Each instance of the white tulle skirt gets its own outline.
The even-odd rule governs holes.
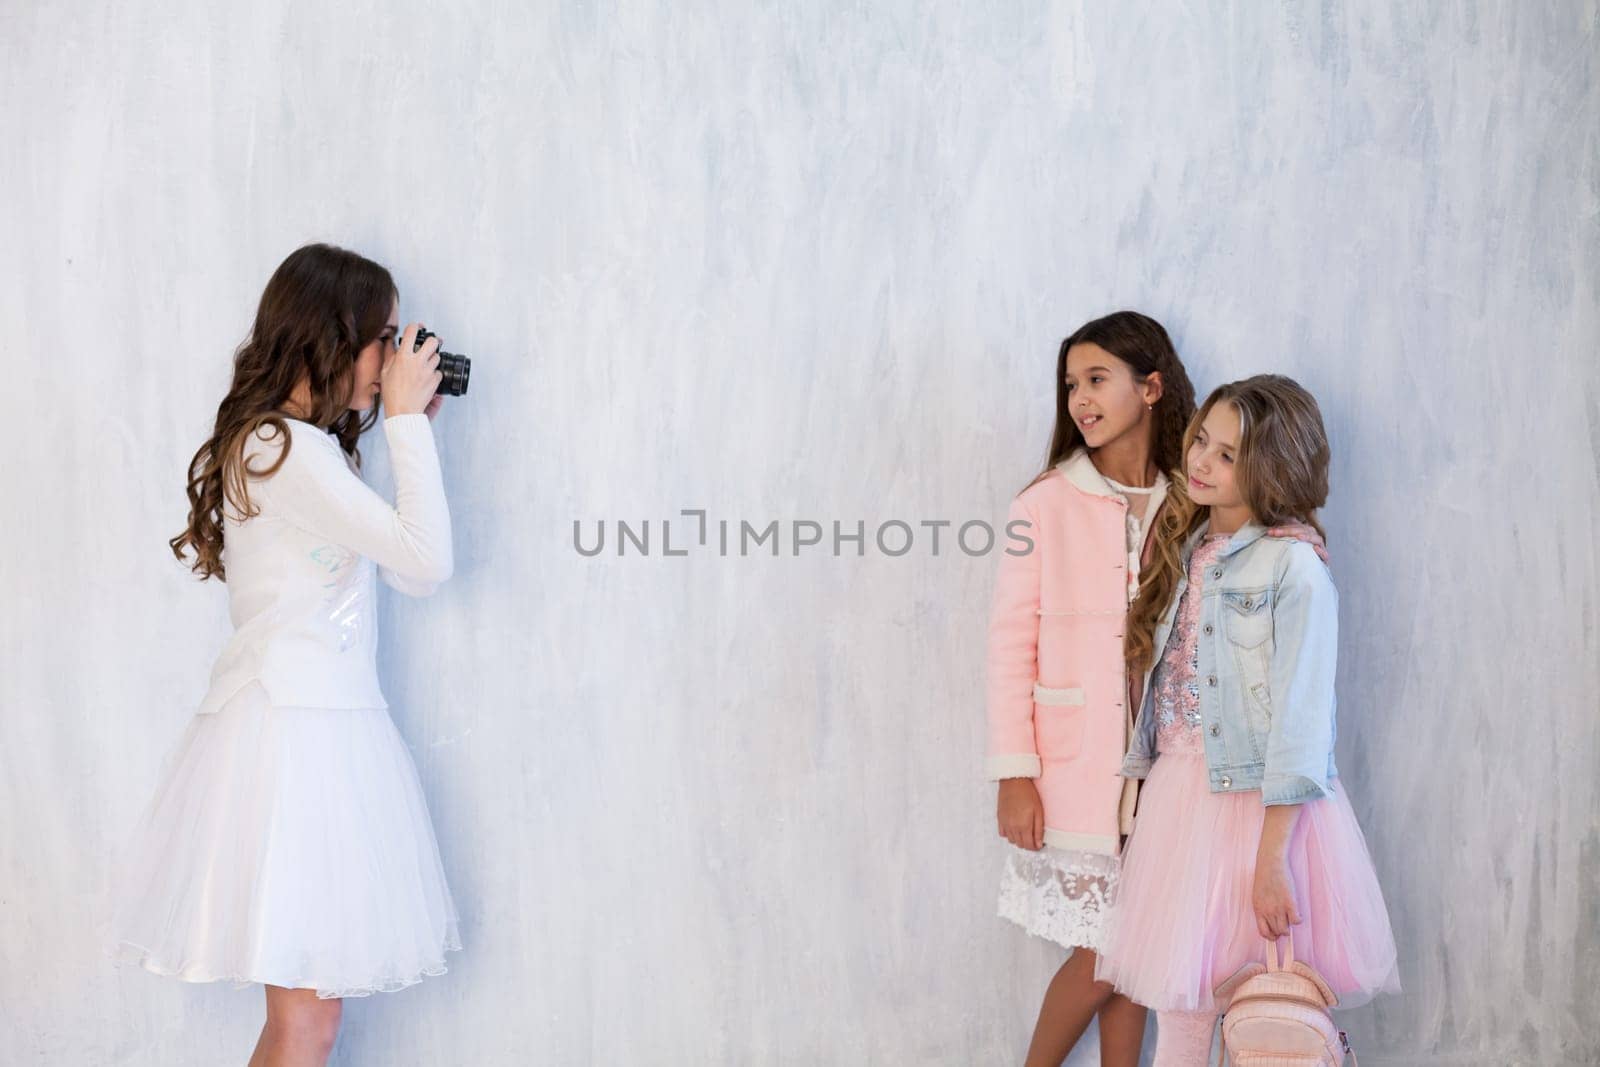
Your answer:
[[[193,982],[228,981],[237,989],[255,983],[315,989],[319,998],[353,997],[397,990],[446,971],[445,952],[461,949],[458,921],[412,754],[385,709],[274,708],[254,682],[214,714],[196,714],[166,757],[158,787],[116,858],[98,919],[103,950],[114,960]]]

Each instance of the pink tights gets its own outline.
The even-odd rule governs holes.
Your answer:
[[[1218,1016],[1212,1013],[1172,1012],[1157,1012],[1157,1040],[1152,1067],[1207,1067]]]

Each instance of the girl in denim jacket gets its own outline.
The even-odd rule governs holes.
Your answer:
[[[1327,494],[1329,450],[1316,400],[1288,377],[1264,375],[1220,387],[1207,399],[1185,433],[1185,479],[1175,484],[1155,531],[1155,558],[1144,570],[1125,633],[1129,668],[1147,679],[1122,774],[1146,781],[1095,977],[1158,1013],[1157,1065],[1206,1064],[1220,1006],[1213,991],[1245,964],[1266,958],[1266,941],[1294,931],[1294,954],[1321,972],[1346,1007],[1399,988],[1395,944],[1371,858],[1334,763],[1337,593],[1312,547],[1270,537],[1264,526],[1300,521],[1313,524]]]
[[[1056,423],[1046,468],[1011,504],[1007,531],[1029,541],[1029,550],[1002,554],[988,636],[988,777],[998,782],[997,830],[1009,842],[1001,878],[998,914],[1071,951],[1046,991],[1026,1061],[1031,1067],[1059,1065],[1094,1018],[1099,1019],[1102,1064],[1138,1064],[1146,1011],[1094,979],[1095,953],[1102,945],[1103,919],[1115,894],[1123,836],[1131,829],[1137,782],[1119,778],[1133,722],[1122,631],[1169,479],[1181,465],[1184,434],[1194,409],[1193,388],[1164,328],[1151,317],[1122,310],[1087,323],[1061,342],[1056,367]],[[1321,543],[1320,534],[1302,524],[1280,531]]]

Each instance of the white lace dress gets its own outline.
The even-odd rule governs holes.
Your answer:
[[[1120,869],[1120,858],[1092,851],[1045,846],[1037,852],[1007,845],[999,895],[998,915],[1021,926],[1030,933],[1069,948],[1083,947],[1098,951],[1102,948],[1103,924],[1114,897]],[[1128,577],[1128,603],[1137,592],[1141,551],[1149,523],[1164,498],[1168,481],[1159,473],[1153,486],[1145,488],[1126,486],[1107,478],[1105,482],[1131,504],[1127,513]]]

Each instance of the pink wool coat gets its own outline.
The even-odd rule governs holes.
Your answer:
[[[1133,702],[1122,647],[1128,600],[1127,503],[1100,474],[1081,447],[1014,499],[1008,513],[1008,551],[1002,554],[993,598],[988,639],[988,742],[985,766],[987,778],[1034,777],[1044,810],[1046,845],[1119,855],[1121,835],[1131,831],[1137,782],[1119,775],[1133,726]],[[1164,499],[1164,481],[1151,495],[1141,556],[1148,560],[1153,515]],[[1013,555],[1022,549],[1019,537],[1032,539],[1031,552]]]

